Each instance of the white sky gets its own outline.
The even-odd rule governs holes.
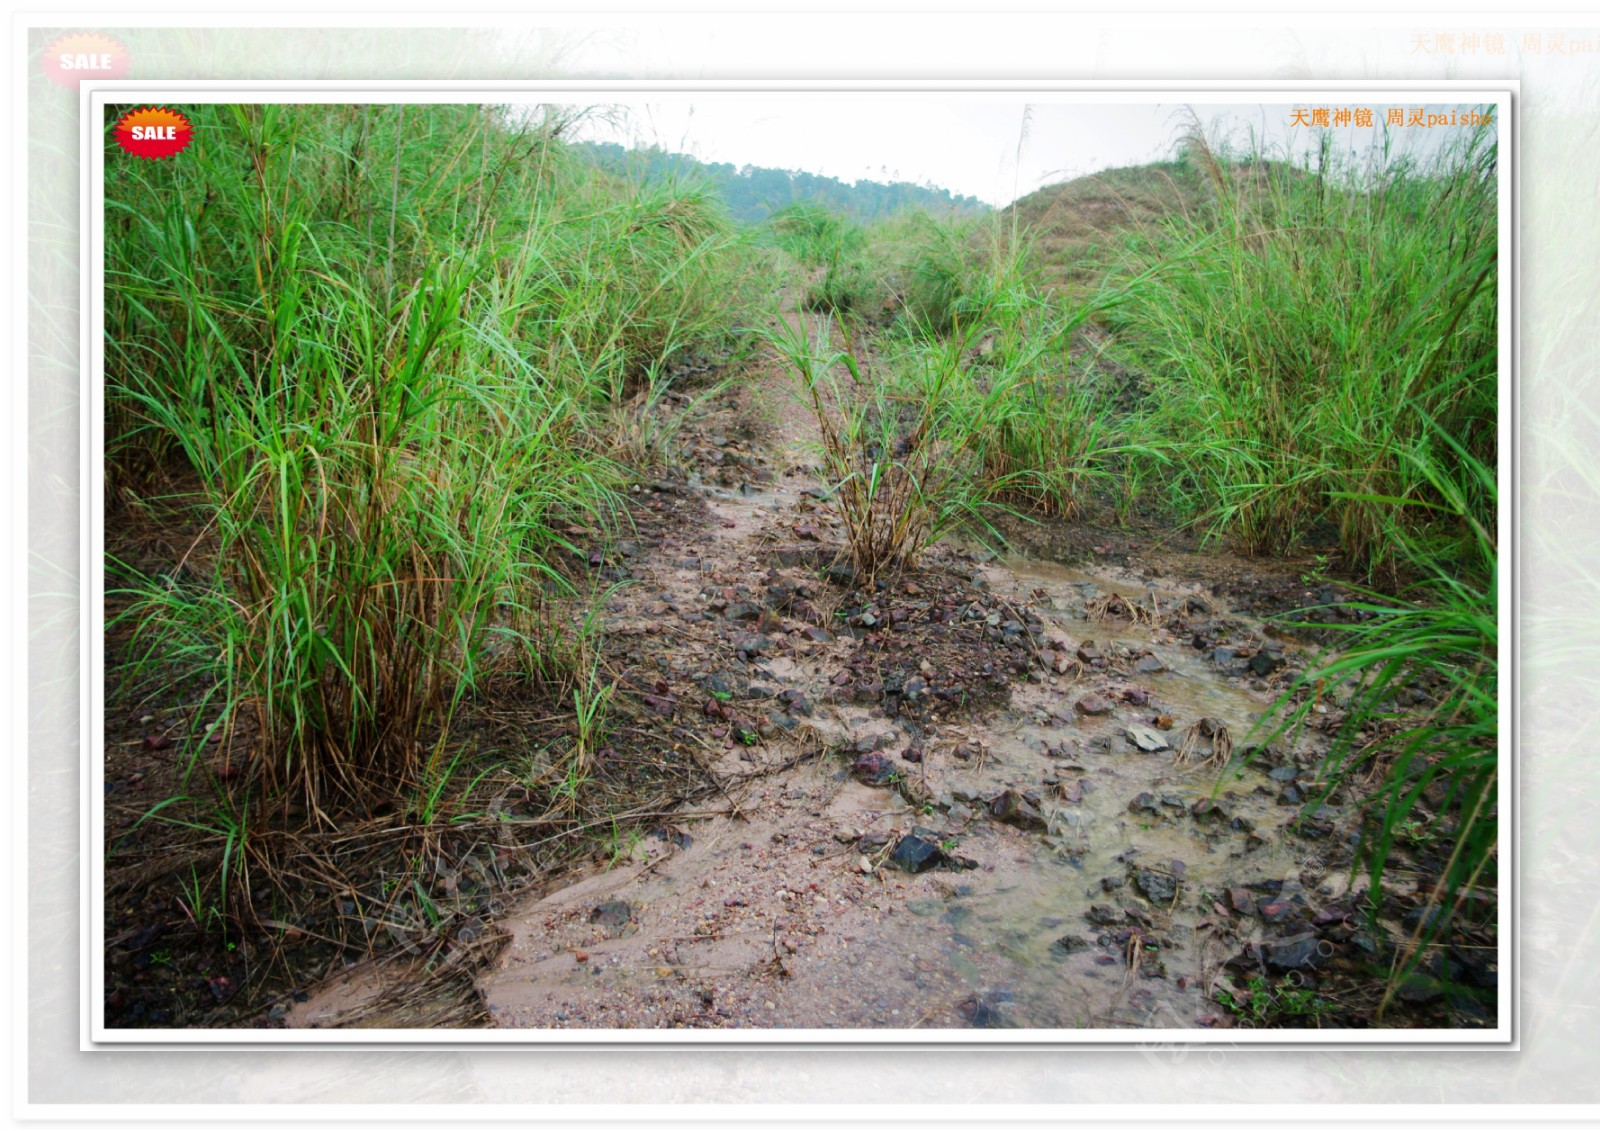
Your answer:
[[[803,170],[852,182],[858,179],[931,183],[1000,207],[1045,185],[1109,168],[1168,158],[1189,120],[1190,106],[1178,103],[1025,103],[1012,96],[942,94],[930,97],[809,92],[804,94],[696,94],[617,106],[613,121],[591,120],[577,136],[690,154],[703,161]],[[1226,134],[1246,142],[1252,129],[1280,151],[1286,143],[1303,152],[1319,132],[1291,125],[1291,105],[1198,105],[1192,106],[1212,138]],[[1338,143],[1363,150],[1382,131],[1348,127],[1334,131]],[[1442,141],[1449,130],[1396,131],[1402,145]],[[1370,105],[1381,125],[1388,104],[1315,102],[1333,108]],[[1029,113],[1026,138],[1022,133],[1025,109]]]

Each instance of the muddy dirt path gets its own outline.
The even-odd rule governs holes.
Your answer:
[[[813,467],[814,428],[784,375],[771,370],[742,386],[690,431],[703,461],[693,489],[705,502],[699,538],[670,539],[629,563],[634,584],[613,600],[611,633],[662,674],[657,689],[685,717],[726,788],[717,814],[674,821],[616,846],[608,863],[504,916],[512,939],[479,987],[498,1027],[1066,1028],[1211,1026],[1231,1021],[1212,997],[1229,967],[1314,986],[1317,972],[1358,948],[1342,872],[1324,863],[1336,812],[1288,829],[1312,790],[1313,748],[1261,750],[1225,781],[1202,760],[1248,732],[1298,659],[1191,582],[1075,570],[948,545],[934,549],[919,572],[863,592],[831,557],[839,539]]]

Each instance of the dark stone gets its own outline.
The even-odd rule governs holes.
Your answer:
[[[856,762],[854,772],[858,780],[870,785],[883,785],[890,784],[898,774],[892,759],[878,750],[860,755]]]
[[[1174,877],[1157,871],[1140,869],[1134,873],[1134,884],[1143,896],[1152,902],[1161,905],[1169,905],[1176,897],[1178,889],[1178,882]]]
[[[1397,995],[1401,1000],[1414,1004],[1426,1004],[1439,999],[1444,992],[1439,981],[1421,973],[1412,973],[1403,978],[1397,991]]]
[[[973,1028],[998,1028],[1006,1025],[1005,1011],[1013,999],[1013,995],[1007,991],[993,991],[986,993],[976,994],[963,1001],[958,1008],[961,1014]]]
[[[1069,934],[1059,938],[1052,943],[1051,949],[1054,954],[1062,957],[1082,952],[1090,949],[1091,944],[1080,935]]]
[[[1091,692],[1081,697],[1076,703],[1074,708],[1081,714],[1088,716],[1099,716],[1111,713],[1113,707],[1110,702],[1098,694]]]
[[[1159,658],[1151,655],[1141,658],[1135,665],[1136,672],[1143,674],[1154,674],[1163,672],[1167,670],[1165,666]]]
[[[1300,917],[1300,910],[1292,903],[1270,900],[1260,900],[1257,905],[1257,910],[1265,922],[1271,924],[1281,924],[1291,921]]]
[[[990,813],[997,820],[1024,829],[1048,829],[1048,822],[1035,805],[1015,790],[1006,789],[990,803]]]
[[[798,716],[810,717],[813,713],[813,708],[803,693],[794,689],[789,689],[780,693],[778,697],[779,701],[784,704],[789,712]]]
[[[1249,669],[1258,676],[1266,676],[1282,665],[1283,661],[1278,657],[1274,656],[1267,652],[1261,651],[1251,658],[1248,664]]]
[[[755,633],[739,633],[734,642],[734,646],[736,650],[751,656],[759,656],[768,653],[772,647],[772,642],[768,637]]]
[[[1085,917],[1090,923],[1099,926],[1113,926],[1123,924],[1126,920],[1125,912],[1120,909],[1110,907],[1106,905],[1092,905]]]
[[[1129,811],[1136,813],[1147,813],[1153,815],[1160,815],[1160,810],[1156,797],[1148,792],[1142,792],[1129,803]]]
[[[1231,820],[1231,814],[1221,803],[1209,798],[1203,798],[1196,801],[1190,810],[1195,820],[1208,821],[1226,821]]]
[[[1319,949],[1319,941],[1315,935],[1304,935],[1292,939],[1261,942],[1260,947],[1262,958],[1270,970],[1285,972],[1293,970],[1312,970],[1327,961]]]
[[[1271,780],[1284,783],[1293,782],[1299,777],[1301,771],[1296,766],[1279,766],[1270,770],[1268,775]]]
[[[622,900],[612,900],[599,905],[592,910],[589,917],[589,922],[608,928],[616,928],[624,926],[632,921],[633,915],[631,905]]]
[[[910,763],[917,764],[922,762],[924,755],[922,750],[915,746],[909,746],[901,755],[902,759]]]
[[[918,874],[934,868],[945,858],[937,844],[916,835],[909,835],[902,838],[896,845],[889,858],[889,863],[903,871],[914,874]]]

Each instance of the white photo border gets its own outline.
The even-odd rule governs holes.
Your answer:
[[[1519,80],[1225,81],[835,80],[540,80],[523,82],[452,80],[148,80],[84,81],[80,88],[81,354],[81,577],[84,581],[81,638],[82,777],[80,911],[88,932],[82,950],[80,1051],[151,1049],[433,1049],[722,1049],[788,1051],[831,1049],[918,1049],[1105,1050],[1211,1048],[1286,1050],[1514,1051],[1519,1048],[1517,1001],[1518,854],[1517,655],[1520,563],[1515,521],[1519,458],[1516,410],[1517,227],[1516,202]],[[1497,269],[1499,398],[1499,665],[1504,679],[1499,702],[1500,805],[1499,976],[1497,1025],[1483,1030],[1321,1030],[1311,1039],[1303,1031],[1154,1029],[902,1030],[193,1030],[110,1029],[104,1025],[104,863],[99,844],[104,815],[103,456],[104,310],[103,108],[110,103],[451,103],[547,101],[554,97],[624,102],[650,98],[752,94],[989,98],[1006,101],[1124,103],[1136,100],[1246,104],[1358,98],[1364,102],[1493,104],[1496,108],[1500,253]]]

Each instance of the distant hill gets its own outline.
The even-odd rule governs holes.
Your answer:
[[[1121,246],[1148,238],[1166,217],[1176,215],[1197,219],[1216,200],[1216,180],[1230,184],[1230,190],[1257,199],[1278,179],[1306,177],[1309,173],[1279,161],[1209,161],[1196,154],[1169,161],[1111,169],[1042,188],[1016,201],[1001,214],[1009,221],[1014,217],[1034,235],[1043,260],[1059,278],[1091,283]]]
[[[991,207],[974,197],[954,194],[940,187],[902,182],[884,183],[862,179],[850,184],[836,178],[800,171],[724,163],[705,163],[688,155],[658,149],[627,149],[615,143],[578,142],[572,148],[589,155],[600,168],[628,178],[646,180],[668,177],[694,177],[710,185],[725,201],[733,217],[753,224],[792,204],[803,201],[817,203],[864,223],[909,210],[924,210],[936,215],[971,215],[991,212]]]
[[[1111,169],[1046,187],[1016,201],[1004,214],[1009,221],[1013,216],[1034,233],[1044,250],[1069,257],[1105,248],[1106,244],[1125,231],[1134,234],[1173,213],[1190,213],[1212,194],[1199,169],[1187,162],[1175,161]]]

